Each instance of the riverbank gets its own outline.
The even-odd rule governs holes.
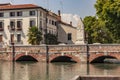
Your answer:
[[[117,76],[113,75],[115,76],[111,75],[84,75],[80,76],[76,76],[72,79],[70,80],[120,80],[120,76]]]

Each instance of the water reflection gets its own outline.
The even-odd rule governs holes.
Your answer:
[[[37,63],[29,62],[19,62],[15,63],[15,65],[13,68],[12,62],[0,62],[0,80],[68,80],[72,78],[77,75],[87,75],[85,74],[93,75],[119,75],[120,73],[120,64],[91,64],[89,65],[77,63],[51,63],[47,64],[42,62],[35,62]]]

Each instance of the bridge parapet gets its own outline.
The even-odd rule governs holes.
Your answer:
[[[86,46],[88,45],[47,45],[49,50],[47,51],[50,53],[59,53],[64,52],[68,53],[72,52],[75,53],[73,52],[80,53],[86,53],[87,51]],[[119,53],[120,51],[120,44],[98,44],[100,45],[96,44],[88,44],[89,48],[89,52],[91,53],[98,52],[112,52]],[[36,53],[46,53],[46,45],[42,46],[38,45],[40,46],[26,45],[28,46],[15,46],[15,52],[17,53],[21,52]],[[10,46],[7,48],[0,48],[0,52],[12,52],[12,47]]]
[[[97,45],[91,44],[89,45],[89,49],[92,53],[92,51],[105,52],[120,52],[120,45],[118,44],[101,44]]]

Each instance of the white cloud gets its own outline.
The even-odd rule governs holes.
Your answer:
[[[72,20],[72,22],[73,26],[77,27],[78,21],[80,20],[80,16],[71,14],[61,14],[62,21],[63,21],[69,24]]]

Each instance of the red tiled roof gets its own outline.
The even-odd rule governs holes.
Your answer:
[[[30,4],[22,4],[20,5],[8,5],[0,6],[0,10],[8,10],[21,9],[25,9],[38,8],[42,8],[43,10],[43,8],[36,5]]]

